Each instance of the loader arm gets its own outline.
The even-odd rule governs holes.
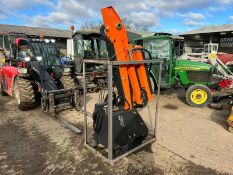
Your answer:
[[[132,109],[134,104],[141,106],[146,106],[147,102],[152,100],[152,97],[149,84],[147,71],[144,64],[135,65],[134,64],[130,65],[120,65],[114,69],[114,74],[116,78],[116,84],[121,102],[123,103],[124,109]],[[108,7],[101,9],[105,30],[105,34],[109,41],[112,45],[114,49],[109,49],[109,56],[111,60],[120,61],[138,61],[143,60],[143,56],[142,52],[143,48],[130,45],[128,39],[126,29],[121,20],[113,8],[114,7]]]

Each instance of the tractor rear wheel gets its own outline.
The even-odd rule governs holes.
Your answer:
[[[62,84],[64,89],[69,89],[77,87],[75,85],[74,79],[70,78],[72,77],[68,75],[63,75],[60,79],[60,80]]]
[[[33,108],[35,105],[35,93],[32,84],[29,80],[17,77],[14,83],[14,97],[17,105],[20,110],[27,110]]]
[[[5,93],[3,89],[3,85],[1,81],[0,83],[0,93],[2,96],[6,96],[8,94],[6,93]]]
[[[193,107],[206,107],[209,103],[210,105],[211,99],[212,101],[212,96],[211,92],[209,88],[203,85],[193,85],[189,87],[186,92],[186,100],[189,105]]]

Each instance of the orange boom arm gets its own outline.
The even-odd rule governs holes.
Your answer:
[[[123,108],[127,109],[132,109],[134,103],[144,106],[147,101],[151,101],[152,97],[151,92],[149,86],[148,77],[146,72],[146,68],[144,64],[134,64],[130,65],[118,65],[119,80],[116,86],[121,86],[122,91],[120,95],[121,97],[122,95],[125,103]],[[113,8],[114,7],[106,7],[101,10],[103,18],[105,29],[106,34],[111,43],[114,47],[115,53],[113,54],[117,61],[138,61],[143,60],[142,52],[141,52],[140,48],[136,48],[128,43],[128,39],[126,29],[121,20]]]

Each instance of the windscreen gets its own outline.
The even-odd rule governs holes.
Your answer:
[[[53,66],[56,65],[60,65],[61,63],[60,64],[60,59],[57,53],[57,49],[55,45],[52,43],[42,43],[41,45],[43,56],[46,60],[47,61],[47,65],[50,65],[48,66],[53,65]]]
[[[99,59],[103,58],[107,59],[108,58],[108,54],[105,40],[101,40],[103,39],[92,37],[94,38],[86,38],[76,37],[74,40],[74,52],[75,56],[76,56],[80,58]]]
[[[57,53],[57,49],[55,45],[56,44],[51,43],[37,42],[32,42],[32,46],[34,50],[36,56],[40,56],[44,59],[42,61],[44,65],[49,65],[47,66],[54,65],[60,65],[60,61],[59,57]]]
[[[43,56],[39,46],[39,43],[36,43],[32,42],[31,44],[33,49],[34,49],[35,56],[41,56],[42,57]]]
[[[149,50],[152,56],[152,58],[159,59],[169,59],[169,52],[170,54],[169,45],[169,40],[153,39],[155,40],[144,41],[144,47],[148,50]]]

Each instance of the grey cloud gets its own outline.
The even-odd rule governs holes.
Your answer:
[[[148,12],[133,12],[129,14],[129,17],[132,19],[134,19],[135,24],[139,26],[141,25],[145,27],[155,26],[159,26],[160,22],[159,24],[159,20],[158,18],[155,14]]]
[[[188,26],[192,26],[192,27],[196,26],[200,26],[204,25],[203,19],[204,21],[205,19],[206,18],[204,14],[200,13],[188,12],[190,13],[177,13],[176,15],[180,17],[185,18],[183,22],[184,25]]]
[[[199,26],[203,26],[205,24],[202,22],[200,22],[189,19],[185,19],[183,23],[188,26],[195,27]]]
[[[188,16],[188,18],[196,20],[204,20],[205,18],[205,16],[204,15],[200,13],[195,13],[191,12],[187,14]]]
[[[190,13],[176,13],[177,16],[188,19],[197,20],[204,20],[206,18],[204,14],[200,13],[188,12]]]

